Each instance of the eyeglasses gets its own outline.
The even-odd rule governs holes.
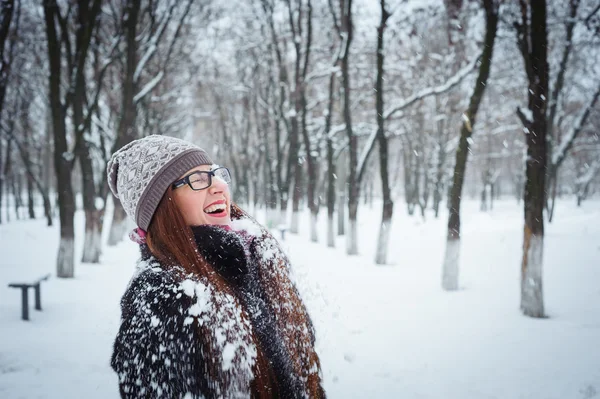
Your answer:
[[[229,170],[225,167],[219,167],[209,171],[196,171],[173,183],[171,188],[176,189],[187,184],[191,189],[196,191],[206,189],[212,185],[212,178],[215,177],[230,185],[231,181],[231,176]]]

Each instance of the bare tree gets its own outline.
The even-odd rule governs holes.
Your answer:
[[[523,0],[519,0],[521,15],[520,21],[515,23],[517,35],[517,43],[522,55],[528,80],[528,115],[518,107],[517,113],[523,124],[527,143],[526,176],[524,199],[525,218],[523,252],[521,268],[521,309],[525,315],[537,318],[544,317],[544,309],[542,277],[544,238],[544,220],[543,213],[546,195],[545,190],[547,161],[547,101],[549,81],[549,68],[547,54],[547,27],[546,0],[541,0],[533,4]]]
[[[458,276],[459,270],[458,265],[460,250],[460,209],[463,186],[469,148],[469,140],[473,132],[473,127],[475,123],[478,109],[483,97],[489,75],[497,29],[498,19],[498,6],[494,0],[484,0],[483,4],[485,9],[486,27],[483,52],[480,60],[479,71],[471,97],[468,108],[463,114],[459,144],[457,150],[450,200],[450,212],[448,224],[447,242],[443,266],[442,283],[443,290],[458,290]]]
[[[375,92],[376,102],[377,135],[379,147],[379,155],[383,200],[382,216],[375,260],[376,264],[385,264],[387,261],[387,252],[393,212],[393,202],[391,196],[389,181],[388,158],[388,142],[385,131],[383,87],[384,73],[384,35],[388,18],[392,15],[386,9],[385,0],[380,0],[380,4],[381,14],[380,23],[377,29],[377,72]]]
[[[348,148],[348,157],[349,163],[348,172],[348,204],[349,232],[347,236],[347,252],[350,256],[358,254],[357,219],[359,195],[358,152],[358,138],[353,131],[351,109],[351,91],[349,67],[350,59],[350,47],[352,43],[353,35],[352,6],[352,0],[340,0],[340,21],[338,30],[342,44],[342,54],[340,63],[342,75],[343,101],[343,118],[345,125],[345,129],[349,145]]]
[[[61,97],[61,83],[63,56],[63,51],[59,33],[57,27],[58,21],[65,21],[55,0],[44,0],[43,3],[46,31],[49,68],[49,98],[52,117],[52,128],[54,139],[54,164],[57,181],[57,185],[60,221],[60,238],[57,262],[57,277],[74,277],[74,224],[75,200],[71,178],[73,155],[69,150],[67,139],[66,108]],[[67,55],[71,58],[70,49],[66,49]],[[79,55],[85,57],[87,53]]]

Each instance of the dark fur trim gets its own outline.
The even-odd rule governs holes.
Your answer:
[[[209,225],[193,226],[192,231],[197,244],[198,250],[205,260],[212,265],[216,271],[220,274],[230,283],[238,287],[243,286],[247,281],[249,271],[247,259],[243,244],[238,234],[218,226]]]

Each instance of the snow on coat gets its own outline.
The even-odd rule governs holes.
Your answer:
[[[257,358],[257,345],[262,348],[274,371],[279,386],[277,396],[294,398],[313,397],[326,397],[322,388],[320,363],[314,348],[314,330],[308,314],[290,277],[289,261],[274,238],[265,230],[249,219],[233,225],[244,232],[227,231],[213,226],[198,227],[193,230],[201,254],[230,284],[235,294],[223,293],[213,287],[207,279],[186,272],[180,267],[165,267],[148,253],[141,259],[121,301],[122,315],[121,325],[115,341],[111,365],[118,375],[121,396],[125,398],[154,397],[177,398],[247,398],[252,396],[252,385]]]

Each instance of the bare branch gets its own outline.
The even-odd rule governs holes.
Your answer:
[[[394,114],[403,110],[418,101],[432,95],[441,94],[450,90],[461,82],[476,68],[481,56],[479,56],[473,60],[466,66],[460,70],[443,84],[435,87],[431,87],[424,89],[392,106],[390,110],[384,112],[384,119],[389,120]]]
[[[144,54],[137,65],[133,77],[135,83],[139,82],[139,78],[144,68],[147,63],[153,56],[156,52],[160,40],[166,29],[166,27],[171,19],[173,14],[173,11],[177,3],[178,2],[174,1],[169,8],[167,13],[163,14],[163,16],[156,31],[155,32],[148,41],[147,46],[148,46]]]
[[[160,81],[161,81],[165,74],[163,70],[161,70],[155,77],[142,88],[139,93],[134,96],[133,101],[137,104],[142,99],[157,86]]]
[[[552,166],[558,168],[564,160],[573,143],[583,128],[591,111],[594,107],[600,95],[600,85],[598,85],[597,89],[592,97],[573,125],[567,136],[562,141],[552,156]]]
[[[523,126],[528,127],[534,122],[524,114],[523,110],[519,107],[517,107],[516,111],[517,115],[521,121],[523,125]]]

